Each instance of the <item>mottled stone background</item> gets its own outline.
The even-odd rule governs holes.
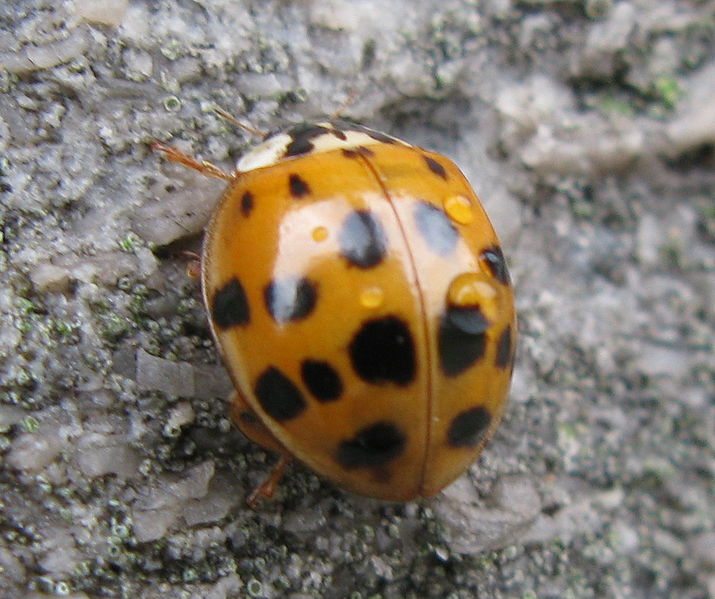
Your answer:
[[[0,18],[0,598],[46,597],[369,599],[576,598],[703,598],[715,596],[715,48],[715,3],[711,0],[351,0],[2,0]],[[178,249],[195,247],[222,184],[162,160],[147,145],[160,138],[228,169],[250,140],[211,112],[216,104],[263,130],[332,112],[352,95],[346,116],[444,153],[459,162],[483,199],[501,235],[518,291],[521,336],[512,397],[503,426],[471,472],[433,500],[399,506],[347,495],[298,466],[292,469],[276,499],[251,512],[243,501],[273,460],[233,430],[224,413],[228,382],[212,345],[196,283],[187,277]]]

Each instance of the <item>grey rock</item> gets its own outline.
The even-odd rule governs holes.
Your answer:
[[[504,0],[428,2],[325,0],[321,2],[139,2],[18,0],[0,3],[0,163],[0,597],[94,596],[227,598],[235,596],[414,599],[424,597],[673,597],[697,599],[715,594],[712,555],[715,413],[712,406],[715,330],[715,222],[713,218],[713,3],[633,0]],[[150,147],[158,139],[228,170],[257,138],[214,115],[216,105],[263,132],[336,113],[446,154],[468,175],[494,222],[512,272],[519,314],[519,338],[512,396],[499,429],[470,471],[437,497],[401,505],[354,497],[295,463],[274,499],[249,510],[243,503],[276,459],[229,425],[226,402],[234,390],[210,334],[198,283],[187,278],[183,249],[194,250],[226,183],[169,162]]]
[[[137,384],[141,389],[162,391],[172,396],[179,396],[188,397],[194,394],[194,382],[193,369],[190,364],[174,362],[153,356],[142,349],[138,349],[136,353],[137,367]]]

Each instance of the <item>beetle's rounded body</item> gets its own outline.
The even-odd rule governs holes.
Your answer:
[[[496,428],[505,405],[513,364],[516,335],[513,296],[507,268],[496,236],[480,202],[459,169],[447,158],[356,125],[329,122],[297,126],[270,138],[238,163],[236,175],[219,202],[205,236],[202,263],[203,290],[212,329],[242,404],[234,413],[236,421],[258,419],[275,439],[277,445],[340,486],[357,493],[389,500],[406,500],[436,494],[468,468]]]

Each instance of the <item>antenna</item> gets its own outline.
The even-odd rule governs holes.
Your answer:
[[[220,107],[216,106],[213,110],[219,117],[229,121],[238,127],[251,134],[255,136],[261,137],[265,137],[266,133],[260,130],[254,128],[241,122],[235,117]]]

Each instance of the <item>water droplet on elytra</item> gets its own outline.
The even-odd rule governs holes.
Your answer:
[[[327,239],[329,233],[327,228],[323,226],[317,226],[312,230],[311,234],[314,241],[319,242],[323,241]]]
[[[463,195],[454,195],[444,199],[443,204],[445,212],[449,215],[451,219],[460,224],[469,224],[474,220],[474,215],[471,202],[469,198]]]
[[[360,295],[360,302],[363,307],[373,309],[378,307],[382,304],[384,297],[384,292],[379,286],[373,286],[364,289]]]
[[[475,306],[482,305],[486,302],[494,301],[497,295],[497,290],[486,276],[480,273],[469,272],[463,273],[454,278],[450,284],[448,291],[448,300],[450,304],[457,306]]]

